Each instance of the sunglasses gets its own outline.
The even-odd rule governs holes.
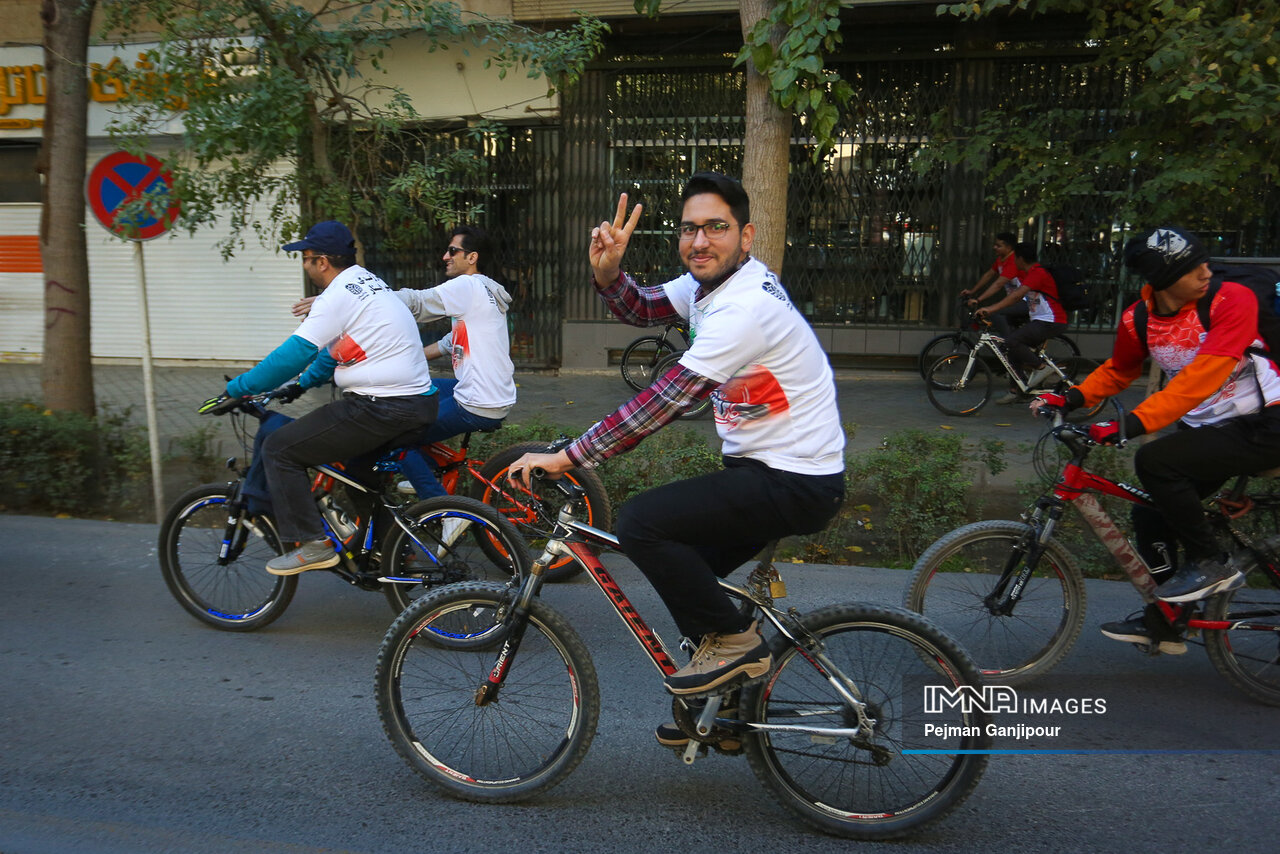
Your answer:
[[[459,253],[463,253],[466,254],[466,250],[461,247],[451,245],[446,248],[445,253],[450,257],[452,257]]]

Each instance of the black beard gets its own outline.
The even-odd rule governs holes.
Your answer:
[[[743,265],[750,256],[744,256],[736,265],[724,273],[706,280],[700,279],[696,274],[690,273],[699,284],[699,288],[695,297],[695,301],[712,292],[740,270]]]

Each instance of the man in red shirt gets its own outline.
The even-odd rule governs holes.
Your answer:
[[[1018,287],[1018,270],[1013,250],[1017,240],[1016,235],[1010,232],[1001,232],[996,235],[992,248],[996,255],[995,261],[973,287],[960,291],[962,297],[973,297],[967,301],[971,307],[982,303],[1002,290],[1007,294]],[[1011,323],[1025,323],[1028,318],[1027,304],[1021,300],[1006,306],[990,318],[995,332],[1002,337],[1007,337],[1012,329]]]
[[[1013,252],[1018,272],[1019,285],[998,302],[977,310],[978,317],[991,317],[1008,306],[1025,299],[1029,317],[1028,322],[1005,336],[1011,361],[1027,378],[1028,385],[1034,388],[1055,375],[1051,368],[1045,365],[1038,351],[1045,341],[1066,329],[1067,316],[1058,299],[1057,285],[1050,274],[1036,262],[1036,249],[1032,244],[1023,242],[1016,245]],[[1021,398],[1016,387],[996,403],[1005,404],[1012,403]]]
[[[1195,236],[1179,228],[1163,227],[1139,234],[1124,247],[1125,264],[1146,280],[1140,300],[1123,312],[1111,358],[1065,395],[1044,395],[1031,405],[1033,410],[1043,405],[1084,406],[1120,392],[1143,374],[1143,362],[1149,354],[1170,379],[1164,387],[1126,414],[1123,425],[1105,421],[1091,426],[1089,436],[1099,443],[1115,443],[1176,424],[1178,429],[1143,445],[1134,456],[1135,473],[1158,509],[1135,506],[1133,513],[1135,542],[1159,583],[1154,596],[1167,602],[1191,602],[1243,585],[1243,574],[1229,562],[1206,517],[1201,501],[1232,477],[1280,466],[1280,372],[1257,332],[1257,297],[1244,285],[1224,281],[1210,303],[1208,329],[1201,323],[1197,304],[1208,293],[1211,276],[1207,251]],[[1143,614],[1102,626],[1103,634],[1113,639],[1158,646],[1163,653],[1185,653],[1185,643],[1151,607]],[[1145,340],[1134,319],[1137,304],[1146,303],[1147,320]],[[1185,555],[1179,566],[1177,551],[1179,543]]]

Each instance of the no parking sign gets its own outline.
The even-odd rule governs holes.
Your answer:
[[[131,240],[148,240],[162,235],[172,226],[179,213],[179,203],[172,194],[172,178],[158,159],[150,155],[138,155],[117,151],[102,158],[92,169],[86,183],[86,196],[91,209],[100,223],[114,233]],[[144,205],[125,214],[120,208],[145,198]]]

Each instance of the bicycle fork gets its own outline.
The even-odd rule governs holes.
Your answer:
[[[542,584],[543,574],[554,558],[550,542],[547,549],[533,564],[528,578],[518,590],[515,601],[506,615],[499,615],[506,628],[505,636],[502,647],[484,682],[476,689],[474,700],[476,706],[481,707],[497,702],[502,684],[519,650],[528,622],[530,606]]]

